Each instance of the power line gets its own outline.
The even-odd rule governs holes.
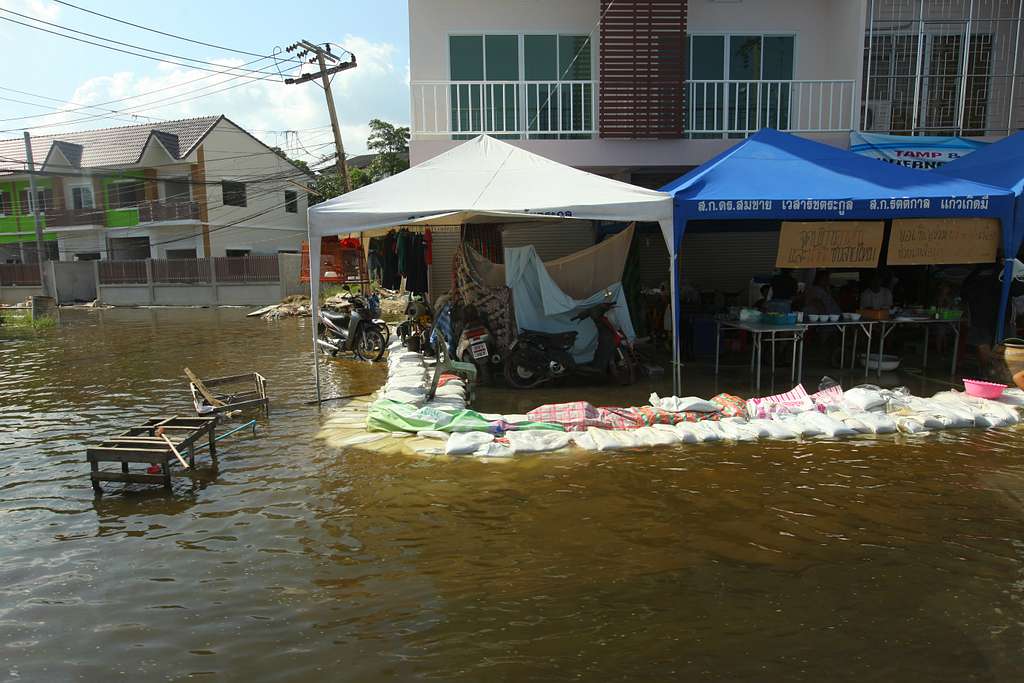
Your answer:
[[[250,52],[201,41],[142,25],[118,18],[79,6],[63,0],[52,0],[60,4],[97,16],[113,21],[154,33],[196,44],[221,50],[251,56],[266,56]],[[301,61],[287,56],[284,61],[296,62],[301,63]]]

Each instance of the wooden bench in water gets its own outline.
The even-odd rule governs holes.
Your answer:
[[[201,404],[205,404],[215,414],[223,414],[253,408],[259,408],[269,418],[269,399],[266,392],[267,381],[261,374],[254,372],[203,380],[187,367],[183,369],[190,382],[190,389],[199,413]]]
[[[168,491],[171,487],[172,466],[179,463],[179,454],[186,454],[189,468],[195,467],[196,444],[205,437],[209,446],[211,458],[216,459],[216,451],[214,431],[218,417],[173,417],[151,419],[139,426],[130,428],[118,435],[87,448],[87,460],[90,464],[92,485],[97,495],[102,495],[101,482],[106,481],[163,485]],[[160,465],[160,473],[134,471],[129,468],[132,464]],[[121,463],[120,471],[100,470],[100,463]]]

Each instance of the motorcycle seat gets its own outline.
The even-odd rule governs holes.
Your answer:
[[[523,329],[520,336],[525,338],[530,337],[536,338],[542,340],[546,340],[556,344],[560,344],[569,345],[573,343],[578,334],[576,331],[572,331],[552,333],[532,330],[527,329]]]
[[[337,323],[342,322],[347,322],[350,318],[349,314],[336,313],[324,310],[326,311],[322,311],[323,316],[327,319]]]

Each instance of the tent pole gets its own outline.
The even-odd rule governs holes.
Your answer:
[[[670,288],[672,315],[672,324],[673,346],[672,360],[673,396],[679,396],[681,388],[680,349],[679,310],[678,265],[678,256],[674,247],[670,256]]]
[[[1003,280],[999,304],[996,333],[994,341],[994,346],[1002,342],[1005,336],[1006,311],[1009,300],[1014,266],[1014,258],[1004,258]]]
[[[310,225],[308,229],[308,242],[311,314],[311,327],[313,358],[317,405],[321,405],[320,369],[318,335],[319,314],[320,254],[321,250],[319,236],[315,239]]]

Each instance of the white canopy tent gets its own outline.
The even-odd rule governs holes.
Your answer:
[[[670,253],[673,312],[673,321],[678,320],[675,304],[676,260],[673,245],[672,197],[665,193],[649,190],[575,169],[490,137],[483,134],[403,172],[309,208],[308,217],[313,346],[317,394],[320,399],[318,348],[315,322],[318,317],[320,237],[342,235],[384,227],[434,221],[445,215],[461,223],[471,216],[546,217],[592,220],[658,222]],[[678,372],[673,372],[674,381],[678,383]]]

